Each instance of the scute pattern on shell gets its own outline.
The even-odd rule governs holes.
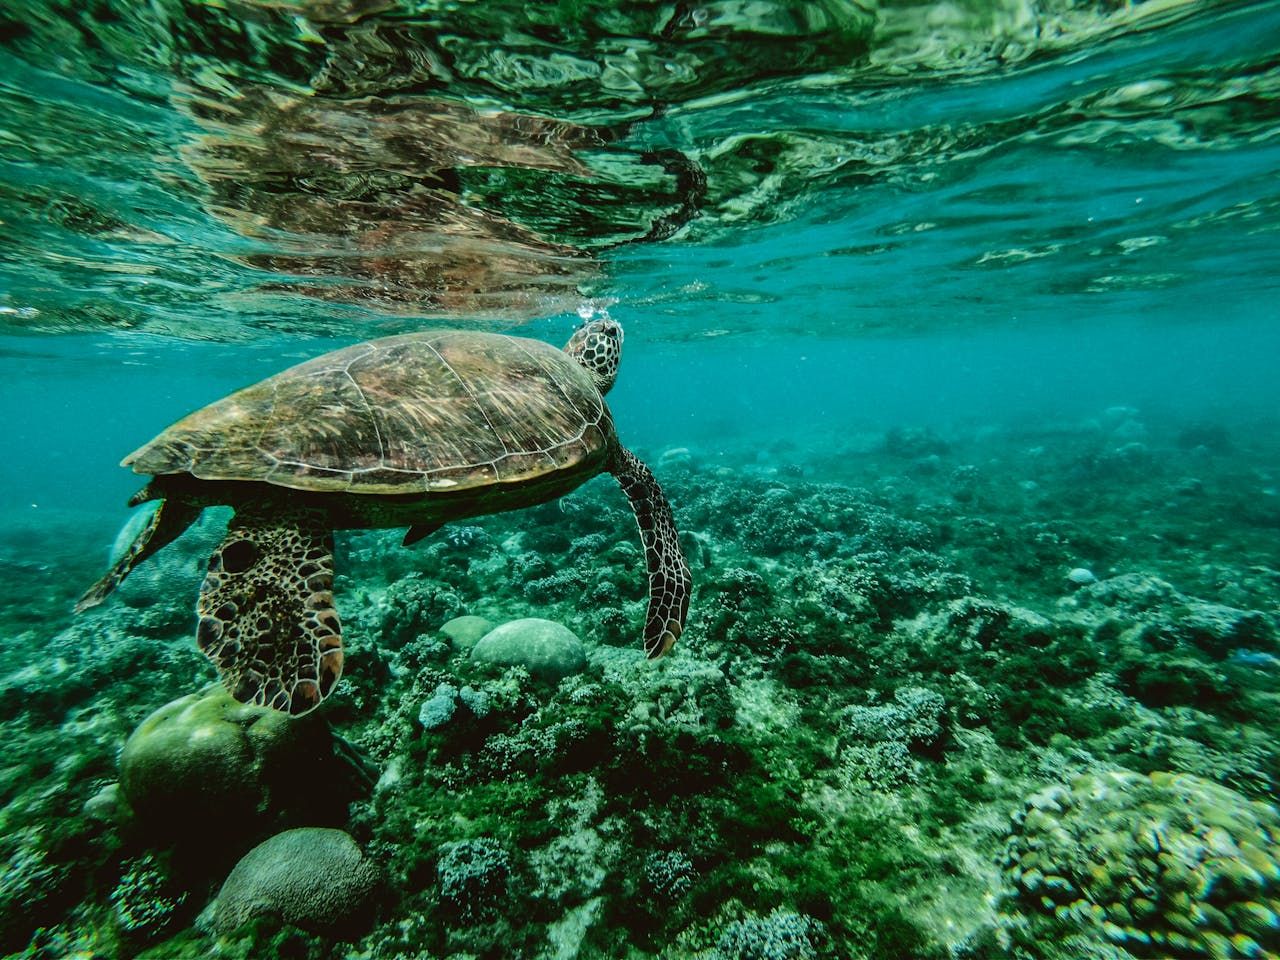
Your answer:
[[[304,491],[401,494],[459,490],[488,484],[516,482],[558,470],[592,470],[603,464],[612,430],[609,415],[589,373],[561,351],[540,341],[468,331],[446,331],[385,338],[323,355],[238,392],[179,421],[124,461],[140,474],[188,473],[205,480],[263,481]]]

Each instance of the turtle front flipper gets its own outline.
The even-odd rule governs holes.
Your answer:
[[[402,546],[407,547],[412,545],[431,535],[437,531],[444,525],[442,521],[433,521],[431,522],[411,525],[407,531],[403,539]]]
[[[201,507],[173,499],[162,499],[145,526],[111,569],[83,595],[74,608],[76,614],[101,603],[129,574],[141,562],[180,536],[200,515]],[[144,489],[130,501],[130,506],[144,501],[150,487]]]
[[[649,583],[649,601],[644,630],[645,652],[649,658],[658,658],[669,650],[682,633],[690,602],[691,576],[681,546],[669,503],[649,468],[631,452],[619,447],[610,464],[610,470],[630,500],[642,536]]]
[[[239,507],[223,541],[211,557],[198,602],[199,620],[197,638],[201,650],[214,662],[227,689],[238,701],[270,707],[297,716],[313,710],[329,694],[341,674],[343,659],[340,623],[333,602],[333,537],[323,512],[252,504]]]

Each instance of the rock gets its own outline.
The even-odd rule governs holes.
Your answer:
[[[1190,601],[1179,614],[1175,627],[1198,647],[1216,658],[1223,658],[1236,648],[1275,649],[1275,634],[1265,614],[1258,611],[1237,609],[1224,604]]]
[[[1176,496],[1187,497],[1197,497],[1204,494],[1204,483],[1199,478],[1191,477],[1185,477],[1174,484],[1172,491]]]
[[[916,473],[923,475],[936,475],[942,470],[943,464],[942,458],[936,453],[932,453],[924,457],[915,460],[913,466]]]
[[[469,615],[464,615],[450,620],[441,626],[439,632],[447,638],[455,651],[467,651],[474,647],[481,638],[494,629],[494,623],[482,617]]]
[[[316,784],[339,784],[343,780],[334,762],[331,735],[323,720],[308,717],[297,720],[268,709],[239,703],[219,687],[202,694],[187,695],[158,709],[139,724],[124,745],[119,763],[121,791],[150,839],[217,844],[231,838],[251,836],[276,814],[293,808],[324,817],[327,806],[342,807],[333,790],[317,789]]]
[[[930,429],[914,427],[895,427],[886,432],[883,442],[883,448],[890,455],[909,460],[919,460],[932,454],[943,455],[949,452],[950,445]]]
[[[1069,571],[1066,575],[1067,582],[1076,586],[1086,586],[1097,582],[1097,578],[1090,569],[1078,567]]]
[[[596,925],[604,911],[605,897],[597,896],[591,898],[584,903],[567,911],[560,920],[550,923],[547,928],[548,952],[543,955],[555,958],[574,958],[588,955],[583,949],[589,931]]]
[[[319,935],[336,936],[359,934],[372,920],[380,877],[377,867],[367,859],[350,834],[338,829],[307,827],[281,832],[255,847],[236,864],[218,894],[213,920],[218,932],[227,933],[256,918],[273,919]]]
[[[86,800],[82,807],[82,813],[87,819],[104,823],[120,823],[126,820],[129,814],[128,806],[121,795],[119,783],[110,783]]]
[[[585,648],[574,633],[559,623],[539,618],[526,618],[505,623],[486,634],[472,649],[471,659],[502,666],[522,666],[535,676],[551,679],[557,679],[581,671],[586,663]]]

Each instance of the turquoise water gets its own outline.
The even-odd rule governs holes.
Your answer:
[[[1280,751],[1273,745],[1280,661],[1280,380],[1280,7],[1266,2],[1006,0],[705,3],[97,0],[11,3],[0,10],[0,401],[7,455],[0,462],[0,720],[10,746],[0,788],[0,952],[27,957],[1209,957],[1280,956]],[[141,479],[116,464],[179,417],[304,359],[375,337],[446,327],[564,342],[583,320],[607,315],[627,330],[619,381],[608,397],[621,440],[648,462],[672,502],[694,581],[689,623],[674,653],[652,664],[638,658],[646,582],[627,501],[602,477],[553,504],[454,523],[413,549],[394,531],[339,532],[335,556],[347,665],[335,695],[310,717],[288,722],[231,705],[194,641],[194,601],[225,516],[211,516],[137,570],[103,606],[73,618],[74,600],[105,570]],[[573,669],[483,664],[440,628],[456,616],[552,619],[578,635]],[[325,910],[300,906],[270,885],[297,863],[326,863]],[[240,859],[286,828],[343,829],[359,850],[313,835]]]

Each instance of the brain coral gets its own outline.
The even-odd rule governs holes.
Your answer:
[[[1280,955],[1280,814],[1269,804],[1252,801],[1233,790],[1192,775],[1156,772],[1149,775],[1116,770],[1087,774],[1033,795],[1015,819],[1003,862],[1011,885],[1004,908],[1016,907],[1041,941],[1048,935],[1042,926],[1048,919],[1100,937],[1119,950],[1137,957],[1269,957]]]
[[[316,934],[347,936],[364,929],[371,917],[380,874],[348,834],[336,829],[306,827],[289,830],[273,836],[246,854],[230,873],[217,897],[214,918],[215,927],[224,934],[255,918],[273,918]]]

